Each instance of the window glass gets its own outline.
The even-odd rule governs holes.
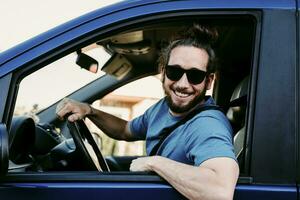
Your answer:
[[[107,95],[103,98],[94,102],[93,107],[109,113],[126,120],[131,120],[136,117],[142,114],[151,106],[164,96],[164,95],[159,74],[158,76],[152,76],[144,78],[138,80],[128,84],[118,89]],[[131,142],[119,141],[112,139],[107,136],[99,129],[89,121],[87,123],[94,135],[96,140],[101,147],[102,152],[105,156],[109,155],[118,156],[137,156],[146,155],[145,150],[145,142],[143,141]]]
[[[20,115],[27,114],[31,115],[36,113],[41,110],[48,107],[59,100],[80,88],[105,74],[104,72],[100,70],[96,73],[92,73],[86,70],[79,67],[75,62],[77,57],[77,53],[72,53],[64,57],[33,73],[28,76],[21,81],[19,88],[15,110],[14,115]],[[94,48],[84,53],[94,58],[98,58],[99,70],[110,57],[110,55],[102,48]]]

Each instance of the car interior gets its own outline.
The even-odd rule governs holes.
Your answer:
[[[159,74],[157,60],[161,49],[165,47],[174,34],[183,28],[196,23],[217,27],[219,38],[214,46],[218,60],[218,69],[216,73],[213,91],[212,95],[232,124],[235,151],[242,174],[244,171],[246,141],[247,109],[250,87],[250,74],[253,63],[253,57],[256,27],[255,20],[250,16],[230,16],[226,15],[216,17],[207,16],[191,17],[176,17],[150,21],[122,27],[109,34],[100,35],[91,43],[78,45],[76,49],[69,50],[77,54],[76,63],[77,67],[86,69],[92,72],[99,70],[103,71],[107,74],[72,93],[67,97],[88,103],[91,103],[120,87],[143,77]],[[115,156],[104,157],[83,120],[73,123],[59,120],[55,115],[57,102],[47,108],[37,112],[38,122],[28,115],[14,116],[11,122],[9,134],[9,173],[22,172],[82,171],[98,171],[103,172],[128,171],[130,163],[134,156],[114,157]],[[110,54],[110,58],[101,68],[97,69],[97,61],[85,53],[92,48],[102,48]],[[39,66],[36,70],[43,67]]]

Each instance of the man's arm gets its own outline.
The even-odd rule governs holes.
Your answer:
[[[128,121],[122,119],[115,116],[96,109],[90,107],[92,113],[90,113],[86,116],[96,125],[109,136],[115,139],[119,140],[134,141],[136,140],[133,136],[130,130]]]
[[[137,159],[132,162],[130,169],[132,171],[154,171],[172,185],[179,192],[189,199],[212,200],[216,199],[221,200],[231,200],[233,197],[235,187],[239,173],[239,168],[237,163],[232,159],[223,157],[210,159],[204,162],[198,167],[184,164],[159,156],[154,156],[150,157],[146,157]]]
[[[89,104],[78,102],[71,99],[63,99],[58,105],[56,111],[57,116],[62,119],[69,113],[68,120],[72,122],[82,119],[85,117],[87,117],[96,125],[110,137],[120,140],[133,141],[135,140],[129,129],[129,123],[125,120],[104,112],[91,107]]]

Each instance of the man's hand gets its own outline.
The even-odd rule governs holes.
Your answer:
[[[149,157],[144,157],[138,158],[132,161],[132,162],[130,166],[130,171],[153,171],[152,167],[155,162],[159,162],[159,157],[161,156],[151,156]]]
[[[59,119],[64,119],[64,118],[66,114],[70,114],[70,116],[68,116],[68,120],[72,122],[83,119],[85,116],[92,113],[92,109],[91,106],[85,103],[81,103],[71,99],[65,98],[57,105],[56,110],[56,115],[57,115]]]

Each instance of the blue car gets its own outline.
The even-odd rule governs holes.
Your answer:
[[[299,48],[300,44],[299,19],[299,0],[244,0],[240,1],[226,0],[129,0],[99,9],[61,25],[0,54],[0,199],[62,199],[66,200],[83,199],[186,199],[163,179],[154,173],[144,172],[129,172],[131,160],[144,155],[143,144],[136,144],[132,147],[113,142],[107,138],[87,120],[71,123],[58,119],[55,113],[58,102],[66,97],[91,104],[101,109],[129,118],[139,113],[162,95],[157,62],[160,51],[174,34],[183,28],[198,23],[216,27],[219,33],[219,38],[214,45],[219,61],[219,67],[211,94],[224,111],[231,123],[234,131],[234,146],[240,169],[240,174],[234,196],[236,200],[242,199],[299,200],[300,162],[300,84]],[[130,91],[126,87],[133,88],[132,96],[123,94]],[[118,107],[119,111],[111,107]]]

